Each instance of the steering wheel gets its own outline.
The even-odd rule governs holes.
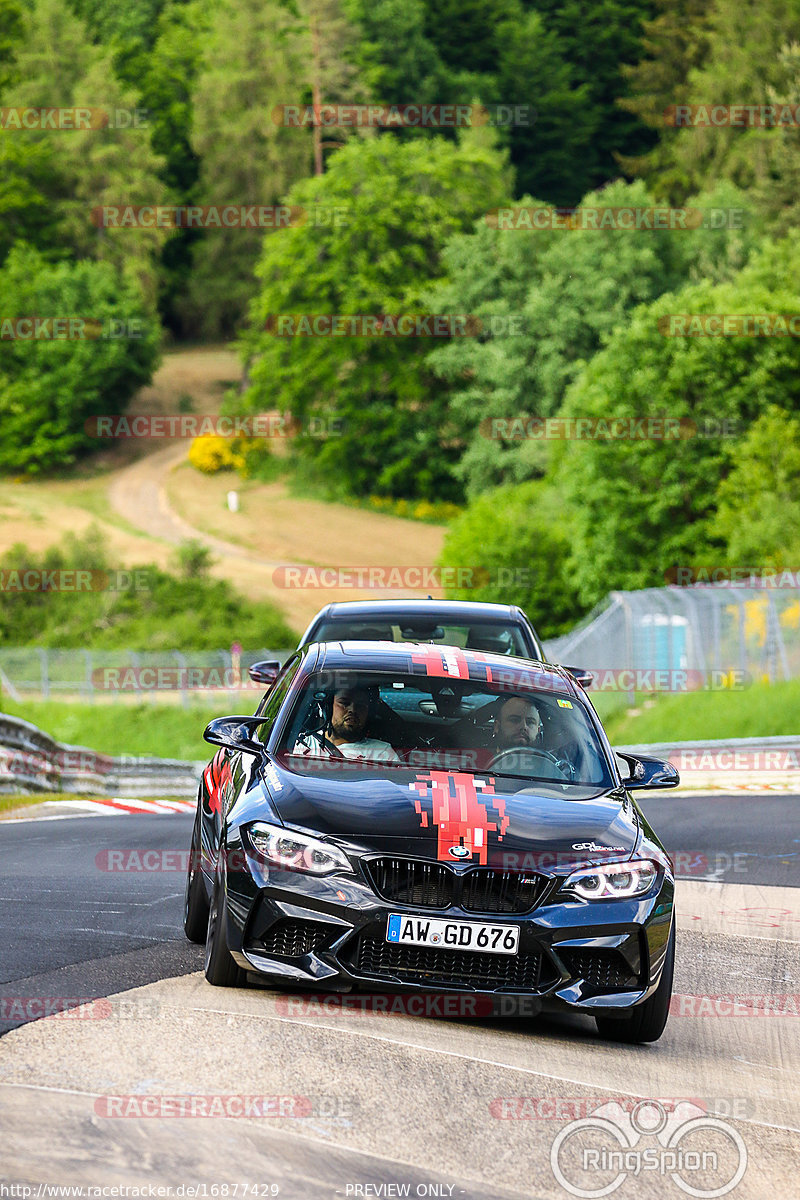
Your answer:
[[[572,778],[572,766],[565,760],[557,759],[552,753],[525,745],[504,748],[494,756],[488,765],[488,769],[494,769],[503,765],[503,760],[509,760],[509,765],[513,766],[515,774],[522,774],[527,772],[534,773],[533,768],[537,765],[536,760],[543,759],[548,762],[558,771],[561,778],[567,780]],[[534,760],[527,768],[525,762],[526,756]]]

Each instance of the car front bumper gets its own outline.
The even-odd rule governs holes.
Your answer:
[[[661,977],[673,918],[674,881],[663,868],[652,890],[642,898],[583,901],[556,896],[557,880],[543,891],[541,902],[528,914],[478,913],[455,907],[435,910],[381,899],[363,878],[344,873],[318,877],[269,867],[240,848],[236,868],[226,871],[229,948],[239,966],[252,974],[289,987],[343,993],[366,991],[373,993],[452,993],[492,999],[491,1011],[507,1015],[569,1010],[606,1015],[623,1014],[652,995]],[[394,911],[422,917],[520,926],[519,953],[506,955],[391,944],[386,941],[387,920]]]

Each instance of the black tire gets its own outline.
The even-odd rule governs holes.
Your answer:
[[[218,878],[214,886],[209,912],[206,941],[205,968],[205,976],[208,982],[215,986],[226,987],[243,986],[246,980],[245,972],[238,966],[229,951],[226,934],[227,924],[227,902]]]
[[[599,1034],[608,1040],[631,1044],[653,1042],[659,1039],[664,1030],[668,1018],[673,982],[675,950],[675,928],[673,924],[668,945],[667,954],[658,986],[654,994],[647,1000],[635,1008],[630,1016],[622,1019],[597,1016],[595,1019]]]
[[[184,931],[187,938],[197,944],[202,944],[206,941],[209,913],[209,904],[200,867],[199,811],[193,829],[186,882],[184,910]]]

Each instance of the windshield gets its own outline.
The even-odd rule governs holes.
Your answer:
[[[275,752],[287,769],[303,772],[368,768],[390,779],[403,770],[440,770],[484,774],[535,783],[546,781],[566,787],[608,788],[614,786],[605,755],[583,704],[564,690],[555,690],[552,676],[548,687],[535,686],[524,670],[514,672],[514,683],[503,687],[473,680],[411,674],[348,670],[312,674],[296,697]]]
[[[411,616],[407,619],[399,616],[393,621],[377,618],[373,620],[355,620],[338,619],[325,621],[313,635],[313,640],[320,642],[347,640],[375,640],[395,642],[427,642],[516,657],[528,657],[531,652],[525,641],[521,630],[512,624],[488,621],[448,622],[421,621]]]

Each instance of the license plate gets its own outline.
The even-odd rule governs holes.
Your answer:
[[[426,946],[436,949],[470,951],[510,955],[518,954],[519,927],[511,925],[498,925],[480,922],[462,922],[399,914],[389,914],[386,939],[390,943],[402,945]]]

